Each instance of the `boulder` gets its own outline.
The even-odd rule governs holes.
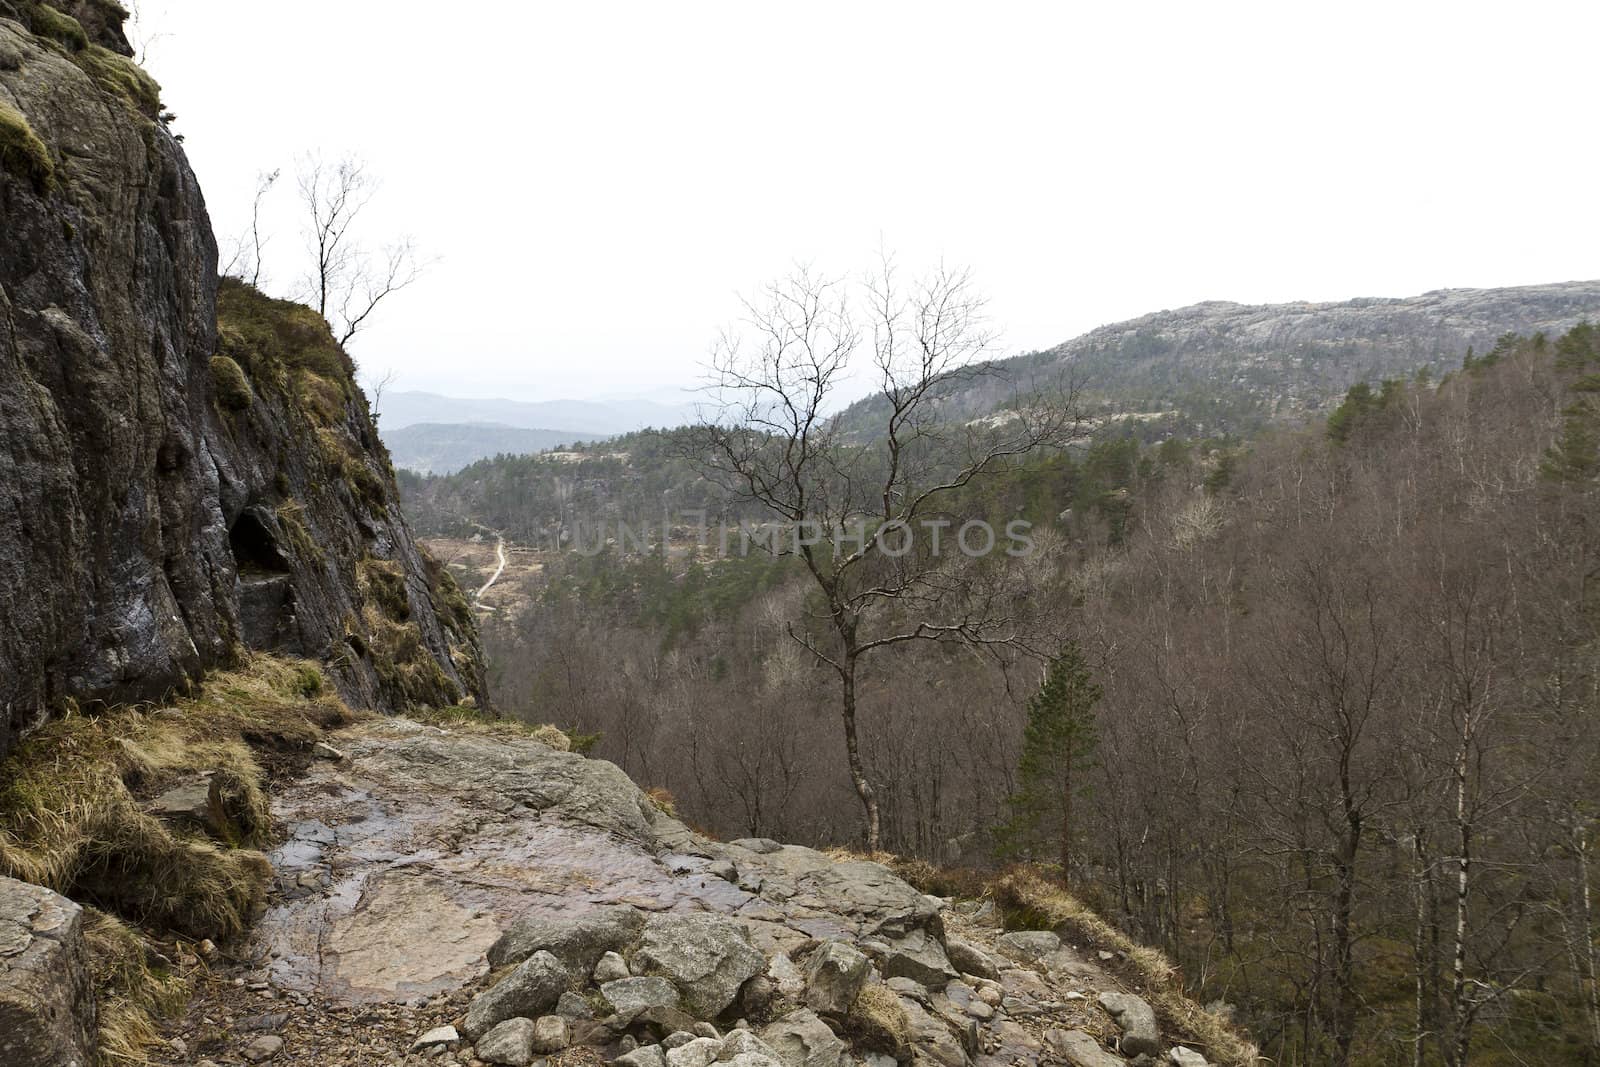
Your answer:
[[[601,994],[617,1015],[630,1020],[648,1009],[661,1007],[678,1008],[680,997],[676,987],[668,979],[657,976],[640,976],[618,979],[604,983],[601,987]]]
[[[1018,931],[1004,934],[996,939],[996,949],[1003,957],[1022,963],[1038,963],[1061,949],[1061,941],[1057,935],[1048,931]]]
[[[907,1019],[909,1043],[916,1052],[946,1067],[966,1067],[970,1062],[965,1045],[944,1021],[929,1011],[916,999],[903,996],[898,999]]]
[[[772,982],[778,995],[796,997],[801,996],[805,988],[805,979],[803,974],[786,953],[780,952],[772,956],[767,966],[766,975]]]
[[[731,846],[739,847],[758,854],[771,854],[779,851],[785,846],[769,838],[744,838],[730,842]]]
[[[272,1060],[284,1049],[285,1041],[281,1036],[268,1034],[256,1037],[240,1050],[240,1056],[246,1061],[253,1064],[262,1063]]]
[[[1126,1056],[1131,1057],[1143,1054],[1154,1056],[1159,1054],[1161,1042],[1159,1025],[1155,1011],[1148,1002],[1133,994],[1110,992],[1102,992],[1096,1000],[1111,1015],[1123,1032],[1118,1043],[1119,1050]]]
[[[855,1000],[872,969],[867,957],[850,945],[839,941],[830,941],[817,948],[807,961],[805,984],[805,1003],[813,1010],[827,1014],[844,1015]]]
[[[729,1067],[784,1067],[782,1061],[774,1057],[755,1053],[740,1053],[724,1061]]]
[[[1176,1067],[1210,1067],[1205,1055],[1180,1045],[1172,1047],[1168,1052],[1168,1060]]]
[[[696,1020],[679,1008],[667,1006],[654,1006],[646,1009],[638,1014],[632,1021],[631,1025],[635,1028],[662,1038],[678,1032],[692,1032]],[[620,1015],[612,1018],[621,1019]]]
[[[573,1021],[580,1020],[592,1020],[594,1016],[593,1008],[583,996],[573,991],[563,992],[558,1000],[555,1009],[555,1013]]]
[[[532,1036],[533,1051],[542,1054],[555,1053],[568,1047],[571,1042],[567,1020],[559,1014],[543,1015],[534,1021]]]
[[[946,954],[950,963],[961,973],[991,980],[998,980],[999,972],[995,963],[985,952],[968,942],[953,938],[947,938],[945,945]]]
[[[723,1039],[718,1057],[719,1061],[726,1062],[743,1055],[754,1055],[777,1061],[778,1057],[776,1051],[753,1032],[746,1030],[734,1030]]]
[[[665,1051],[660,1044],[642,1045],[641,1047],[617,1057],[613,1062],[621,1067],[666,1067]]]
[[[652,915],[645,924],[634,958],[636,967],[646,973],[666,977],[679,990],[685,1010],[700,1019],[716,1018],[735,1000],[743,983],[763,970],[767,960],[751,943],[743,927],[725,917],[705,913]]]
[[[513,923],[488,950],[488,963],[497,968],[521,962],[537,951],[547,951],[574,974],[590,974],[605,954],[625,948],[635,940],[644,924],[644,915],[630,906],[619,905],[568,916],[526,916]]]
[[[86,956],[83,911],[77,904],[47,889],[0,876],[0,1063],[45,1067],[93,1063],[97,1029],[95,1005]]]
[[[536,952],[521,963],[492,987],[471,1000],[461,1031],[474,1041],[500,1022],[517,1017],[533,1018],[544,1014],[555,1005],[571,983],[570,973],[552,954],[541,950]]]
[[[676,1047],[668,1049],[665,1055],[667,1067],[707,1067],[716,1061],[721,1048],[722,1043],[719,1039],[711,1038],[696,1037]]]
[[[1124,1067],[1123,1059],[1103,1048],[1096,1039],[1084,1031],[1076,1029],[1070,1030],[1052,1029],[1045,1032],[1045,1038],[1052,1051],[1073,1067]]]
[[[502,1021],[493,1027],[476,1042],[474,1050],[477,1058],[491,1064],[507,1065],[511,1067],[529,1067],[536,1058],[534,1049],[535,1027],[534,1021],[523,1016]]]
[[[847,1047],[813,1011],[802,1008],[763,1028],[759,1036],[773,1051],[786,1067],[840,1067],[848,1062]]]
[[[937,939],[926,931],[918,929],[890,942],[880,966],[885,977],[905,977],[931,989],[937,989],[958,976]]]
[[[624,958],[615,951],[607,951],[600,958],[593,968],[592,977],[596,985],[602,985],[608,982],[629,977],[631,973]]]

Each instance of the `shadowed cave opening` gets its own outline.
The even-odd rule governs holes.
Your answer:
[[[230,545],[237,569],[242,577],[248,573],[263,574],[288,574],[290,569],[271,532],[255,513],[246,511],[235,521],[229,532]]]
[[[229,540],[239,579],[238,609],[241,639],[248,648],[265,651],[292,650],[297,643],[293,591],[288,561],[267,524],[255,510],[247,510],[240,515],[229,530]]]

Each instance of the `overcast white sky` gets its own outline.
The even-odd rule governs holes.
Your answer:
[[[367,373],[396,370],[399,388],[536,400],[601,395],[694,381],[714,332],[736,314],[735,297],[803,260],[835,273],[861,270],[883,241],[910,268],[938,257],[973,268],[1011,351],[1047,347],[1102,323],[1210,298],[1256,302],[1410,294],[1441,287],[1521,284],[1600,276],[1594,47],[1600,35],[1600,3],[848,3],[597,3],[281,0],[262,6],[203,0],[142,0],[148,59],[202,181],[220,237],[242,229],[258,170],[285,167],[309,149],[360,155],[385,183],[368,219],[375,240],[407,232],[436,263],[352,348]],[[291,289],[301,246],[284,187],[267,288]]]

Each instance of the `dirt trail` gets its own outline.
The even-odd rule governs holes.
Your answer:
[[[503,573],[507,565],[508,560],[505,550],[505,544],[503,536],[497,535],[496,549],[498,562],[497,568],[487,581],[476,593],[474,599],[479,601],[487,591],[496,583]]]

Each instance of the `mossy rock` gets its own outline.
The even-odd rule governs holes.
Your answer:
[[[237,362],[227,356],[217,355],[212,358],[210,363],[213,381],[219,401],[229,410],[240,411],[250,409],[254,396],[244,372]]]
[[[325,320],[311,308],[293,302],[269,298],[250,285],[236,279],[223,278],[218,287],[218,321],[223,353],[236,360],[257,384],[273,379],[275,372],[305,369],[347,391],[354,380],[354,365],[335,341]]]
[[[89,44],[88,35],[79,21],[46,4],[34,4],[24,8],[30,30],[37,35],[57,42],[73,52],[83,51]]]
[[[90,44],[73,57],[78,65],[105,91],[121,98],[134,109],[150,119],[154,119],[161,113],[160,84],[131,59],[98,45]]]
[[[30,180],[38,191],[47,192],[54,186],[54,163],[47,148],[21,113],[6,103],[0,102],[0,164],[7,173]]]

